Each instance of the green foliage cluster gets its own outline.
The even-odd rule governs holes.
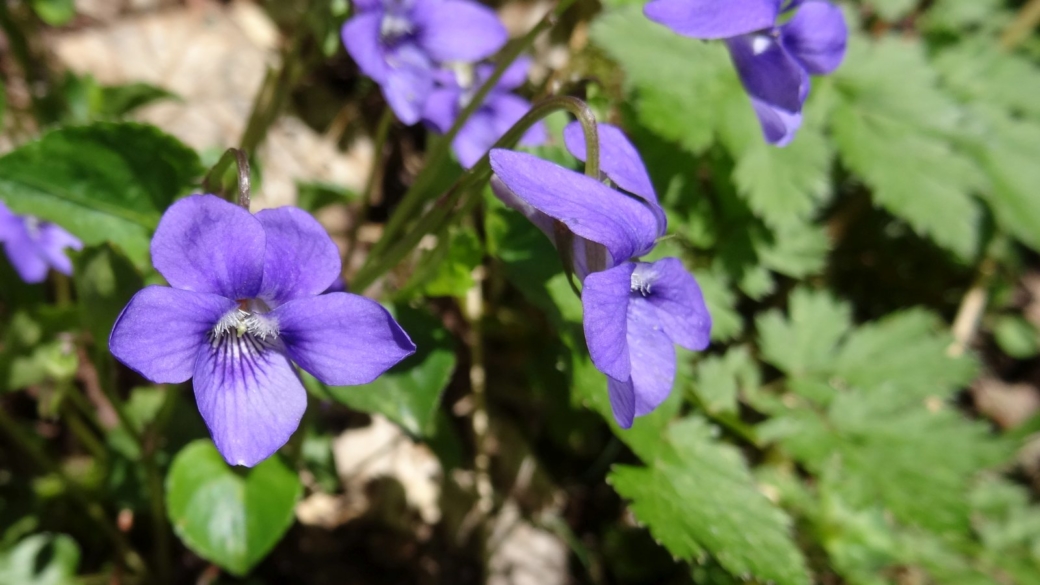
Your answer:
[[[869,0],[842,3],[852,32],[846,63],[831,77],[815,79],[799,137],[786,149],[767,145],[723,45],[682,38],[642,17],[638,4],[614,0],[588,22],[590,44],[572,59],[591,104],[607,119],[624,127],[640,150],[668,214],[671,235],[654,254],[681,256],[697,277],[714,318],[713,345],[704,355],[682,351],[673,395],[661,408],[622,431],[613,423],[604,378],[590,363],[582,334],[580,305],[549,242],[532,226],[487,194],[471,222],[445,229],[386,300],[420,350],[372,384],[330,388],[304,374],[312,400],[386,417],[416,440],[429,442],[448,469],[458,467],[460,434],[445,422],[452,407],[443,400],[473,358],[473,336],[458,336],[469,292],[486,284],[488,312],[474,327],[516,358],[509,368],[494,362],[504,388],[525,387],[552,427],[589,429],[580,408],[599,413],[590,433],[607,432],[624,446],[603,474],[641,527],[679,563],[680,582],[873,585],[887,583],[1040,583],[1040,512],[1033,489],[1017,473],[1017,455],[1040,423],[1005,432],[973,411],[965,391],[993,366],[993,360],[951,335],[950,323],[973,279],[992,300],[981,319],[988,352],[1025,363],[1040,354],[1040,332],[1020,314],[1010,292],[1040,251],[1040,46],[1015,50],[999,41],[1018,4],[996,0]],[[149,239],[162,213],[176,198],[197,190],[204,170],[199,154],[159,129],[117,118],[166,93],[146,86],[107,88],[81,78],[67,85],[90,97],[39,137],[0,156],[0,199],[13,210],[60,224],[84,241],[72,279],[25,286],[0,259],[0,397],[21,410],[0,414],[9,442],[44,473],[33,482],[0,475],[0,583],[71,583],[97,518],[84,501],[136,511],[159,527],[152,546],[161,551],[164,526],[195,554],[240,578],[250,574],[289,531],[298,499],[327,479],[339,490],[321,425],[311,425],[278,456],[248,471],[228,468],[206,437],[187,390],[142,386],[107,353],[107,333],[128,299],[145,284],[162,282],[149,261]],[[55,446],[30,433],[25,419],[63,420],[91,456],[49,468],[43,462]],[[87,364],[103,391],[128,395],[115,426],[95,421],[79,390]],[[358,201],[339,186],[301,185],[300,205],[311,210]],[[52,503],[77,504],[75,538],[55,532]],[[38,1],[31,4],[48,24],[64,23],[70,3]],[[560,120],[551,119],[554,142],[537,153],[573,165],[560,148]],[[490,398],[508,413],[512,400],[488,378]],[[31,386],[37,401],[28,407],[16,395]],[[0,471],[23,458],[0,452]],[[128,552],[125,565],[138,570],[143,561]],[[539,422],[510,420],[534,434]],[[509,486],[495,485],[497,499],[508,498]],[[121,553],[125,538],[105,532]],[[543,396],[568,391],[569,402]]]

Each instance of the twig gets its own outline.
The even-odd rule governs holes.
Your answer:
[[[1027,38],[1032,31],[1040,22],[1040,0],[1031,0],[1021,8],[1012,22],[1004,31],[1000,39],[1000,46],[1006,50],[1011,50]]]
[[[954,340],[947,348],[947,355],[954,358],[962,356],[973,341],[978,329],[979,323],[988,303],[989,290],[991,281],[996,272],[996,263],[991,257],[987,256],[980,265],[975,281],[962,299],[952,326],[952,333]]]

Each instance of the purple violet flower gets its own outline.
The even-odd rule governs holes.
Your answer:
[[[149,286],[136,293],[118,318],[108,341],[114,357],[155,383],[180,383],[192,378],[198,407],[217,447],[229,464],[252,466],[276,452],[295,431],[306,407],[307,394],[292,363],[329,385],[356,385],[370,382],[416,349],[413,343],[387,311],[371,299],[343,292],[322,293],[338,278],[342,266],[336,246],[315,219],[300,209],[289,207],[259,211],[256,215],[212,195],[195,195],[176,202],[164,213],[151,244],[153,264],[172,286]]]
[[[574,234],[572,250],[576,273],[583,282],[582,298],[584,331],[592,362],[608,379],[608,391],[615,420],[623,428],[631,427],[634,417],[648,414],[663,402],[671,391],[675,373],[675,343],[691,350],[704,350],[709,342],[711,319],[696,281],[674,257],[649,263],[630,260],[652,250],[656,239],[665,233],[665,219],[645,168],[634,147],[617,127],[599,124],[601,172],[625,193],[591,178],[529,155],[498,149],[491,150],[491,164],[495,174],[492,184],[497,196],[530,219],[558,245],[556,222],[562,223]],[[573,155],[584,159],[585,149],[580,126],[575,123],[565,129],[565,142]]]
[[[356,15],[346,22],[342,30],[342,38],[347,50],[363,72],[380,85],[388,103],[400,120],[407,124],[415,124],[421,117],[425,102],[434,88],[434,76],[437,64],[445,62],[475,62],[490,56],[503,46],[507,39],[507,32],[492,10],[475,2],[464,0],[355,0]]]
[[[78,250],[82,249],[81,241],[56,224],[39,220],[34,216],[14,214],[0,201],[0,241],[3,245],[9,261],[23,281],[27,283],[39,283],[45,281],[49,267],[68,276],[72,274],[72,263],[64,251],[68,248]]]
[[[783,147],[792,140],[801,123],[801,111],[809,91],[809,75],[829,74],[839,66],[844,57],[848,33],[842,12],[838,7],[821,0],[653,0],[644,6],[644,14],[651,20],[664,25],[681,35],[703,39],[724,39],[768,142]],[[782,25],[776,25],[779,17],[798,8],[794,15]]]
[[[502,136],[530,110],[530,102],[509,92],[525,83],[531,60],[522,57],[509,66],[481,105],[472,115],[453,140],[452,146],[461,165],[466,168],[474,166]],[[489,79],[494,70],[493,65],[483,64],[473,68],[472,80],[461,84],[454,75],[447,71],[442,86],[432,92],[426,104],[423,118],[438,131],[447,134],[464,108],[469,104],[477,90]],[[538,122],[522,136],[519,144],[523,146],[536,146],[544,143],[547,138],[544,123]]]

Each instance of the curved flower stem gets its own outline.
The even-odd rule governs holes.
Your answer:
[[[251,199],[251,172],[248,160],[248,156],[244,150],[236,148],[229,148],[223,154],[214,167],[208,172],[203,181],[203,188],[207,193],[211,193],[221,197],[230,197],[224,186],[224,175],[233,161],[237,164],[237,199],[230,200],[249,211]]]
[[[438,230],[452,214],[461,198],[470,190],[488,180],[491,173],[489,154],[485,154],[476,165],[469,170],[448,190],[428,213],[422,217],[414,227],[398,238],[385,231],[380,240],[388,250],[377,257],[374,249],[354,279],[352,289],[359,292],[364,290],[413,250],[423,236]],[[538,103],[491,148],[505,148],[514,145],[529,128],[550,114],[563,109],[574,114],[582,125],[585,135],[587,151],[586,174],[599,178],[598,136],[593,113],[583,101],[569,96],[555,96]],[[391,236],[396,241],[390,246]]]
[[[523,37],[504,51],[491,75],[475,94],[473,98],[462,111],[445,137],[428,156],[426,163],[392,214],[384,230],[383,236],[371,251],[371,256],[378,256],[389,247],[410,217],[422,204],[429,195],[427,192],[430,184],[435,178],[439,167],[447,157],[452,141],[471,116],[483,103],[485,98],[495,86],[506,70],[524,50],[528,48],[540,34],[555,24],[557,18],[573,4],[576,0],[561,0],[554,10],[550,11]]]
[[[4,409],[0,408],[0,430],[7,434],[15,444],[27,454],[40,469],[57,477],[73,499],[79,503],[90,518],[94,521],[105,536],[111,540],[114,546],[129,568],[139,573],[145,573],[147,569],[140,557],[129,545],[124,536],[109,521],[102,506],[91,499],[85,491],[54,462],[45,453]]]
[[[348,233],[346,250],[344,256],[344,263],[346,267],[350,267],[352,256],[355,251],[360,230],[366,219],[374,197],[375,189],[380,172],[383,168],[383,153],[390,128],[394,120],[393,112],[388,106],[384,111],[377,126],[374,138],[372,166],[366,180],[362,194],[362,201],[353,223]]]

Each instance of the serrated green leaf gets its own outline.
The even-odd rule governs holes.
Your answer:
[[[843,162],[871,187],[875,201],[895,215],[908,221],[915,229],[963,258],[971,257],[978,245],[979,210],[971,195],[985,186],[984,178],[977,166],[956,149],[949,136],[955,133],[961,112],[937,87],[937,74],[926,62],[921,44],[891,39],[870,43],[854,36],[850,40],[848,56],[844,65],[834,76],[840,96],[831,119],[831,128]]]
[[[71,585],[77,582],[75,577],[80,558],[80,548],[71,537],[61,534],[34,534],[22,540],[12,549],[0,554],[0,583],[6,583],[22,585]]]
[[[739,451],[714,440],[712,428],[700,419],[688,418],[668,429],[669,447],[644,468],[616,466],[607,479],[623,497],[630,500],[633,513],[672,554],[683,559],[694,560],[709,552],[730,574],[746,578],[751,577],[781,585],[808,584],[809,580],[803,557],[790,536],[790,521],[783,512],[772,504],[758,491]]]
[[[756,389],[761,383],[761,374],[747,347],[740,346],[731,349],[721,356],[713,355],[705,358],[698,363],[696,374],[695,389],[709,412],[736,412],[738,396],[741,389]]]
[[[1040,93],[1040,68],[1026,58],[1001,50],[990,38],[978,37],[959,43],[942,51],[933,62],[944,84],[966,103],[976,102],[1002,107],[1014,113],[1040,117],[1040,104],[1036,98]]]
[[[788,318],[775,310],[760,315],[756,320],[763,358],[793,376],[804,376],[829,371],[839,342],[851,328],[851,312],[848,306],[835,300],[826,293],[798,289],[790,296]]]
[[[0,198],[15,212],[29,214],[59,224],[89,245],[110,241],[119,246],[138,267],[147,266],[150,237],[161,215],[177,196],[188,191],[202,171],[197,154],[175,138],[153,127],[134,123],[106,123],[69,127],[50,132],[37,141],[26,144],[0,157]]]
[[[456,360],[454,343],[449,333],[438,319],[423,310],[400,306],[394,310],[397,320],[416,345],[416,352],[403,360],[371,383],[354,386],[325,386],[308,374],[303,376],[306,386],[319,396],[333,399],[357,410],[382,414],[414,436],[430,436],[434,431],[434,424],[441,397],[455,370]]]
[[[1003,4],[1002,0],[936,0],[924,16],[922,24],[927,28],[935,30],[954,31],[988,21],[998,25],[1002,24],[999,19],[992,18]]]
[[[651,22],[643,16],[639,6],[626,6],[603,14],[594,21],[591,31],[592,40],[621,64],[625,74],[625,88],[637,94],[639,118],[649,129],[695,153],[701,152],[711,144],[718,121],[717,111],[712,105],[723,104],[735,84],[739,85],[723,44],[709,43],[677,35],[664,26]]]
[[[870,390],[894,384],[902,390],[901,401],[918,402],[932,396],[943,398],[969,383],[976,373],[976,364],[970,357],[952,358],[945,353],[953,337],[945,331],[935,315],[919,309],[911,309],[860,327],[851,334],[834,359],[831,372],[848,385]]]
[[[786,226],[775,231],[770,242],[755,239],[755,250],[764,266],[782,274],[795,278],[800,278],[823,271],[831,244],[823,226],[804,224]]]
[[[174,531],[191,550],[236,575],[244,576],[262,559],[281,538],[294,520],[294,507],[302,492],[302,486],[295,472],[279,459],[276,455],[245,471],[229,468],[210,440],[198,440],[187,445],[173,460],[166,482],[166,506]]]
[[[706,305],[712,318],[712,324],[711,337],[713,341],[724,341],[735,338],[743,331],[743,319],[735,309],[737,298],[729,285],[728,280],[717,268],[713,270],[695,270],[693,273],[703,293]]]

